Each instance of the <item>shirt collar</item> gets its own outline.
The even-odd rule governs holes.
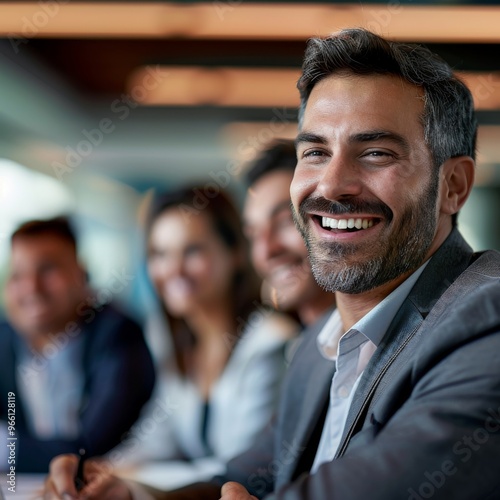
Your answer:
[[[352,328],[361,332],[372,342],[378,347],[382,339],[399,309],[411,290],[425,268],[428,262],[428,260],[385,298],[357,322]]]
[[[429,261],[427,261],[413,273],[402,283],[378,304],[357,322],[350,330],[357,330],[362,334],[377,347],[381,343],[382,339],[399,309],[420,276]],[[338,342],[345,332],[343,332],[341,317],[337,309],[335,310],[327,321],[317,337],[317,344],[321,354],[328,359],[335,359],[337,355]]]

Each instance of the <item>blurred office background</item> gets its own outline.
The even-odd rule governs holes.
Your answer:
[[[241,199],[242,192],[239,177],[244,164],[272,139],[295,136],[298,98],[295,87],[307,38],[351,26],[363,26],[394,39],[425,44],[448,60],[469,84],[474,94],[480,120],[478,165],[476,187],[460,218],[460,227],[475,248],[500,247],[500,9],[494,2],[411,1],[369,2],[265,2],[234,0],[187,2],[83,2],[44,0],[33,2],[0,2],[0,285],[6,277],[9,232],[22,221],[36,217],[42,218],[70,212],[75,215],[81,242],[81,253],[95,287],[104,289],[121,275],[123,286],[116,297],[137,314],[148,312],[148,289],[141,266],[142,244],[140,222],[154,191],[198,178],[205,182],[207,196],[218,187],[226,187]]]

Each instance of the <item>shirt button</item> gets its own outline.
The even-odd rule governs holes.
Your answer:
[[[338,393],[339,397],[344,398],[345,398],[349,395],[349,391],[347,387],[345,386],[341,386],[340,388],[339,386]]]

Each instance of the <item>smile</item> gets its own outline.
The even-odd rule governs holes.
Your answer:
[[[324,217],[316,216],[322,228],[327,229],[333,229],[351,231],[357,231],[366,229],[371,228],[375,224],[379,222],[379,219],[367,218],[336,218]]]

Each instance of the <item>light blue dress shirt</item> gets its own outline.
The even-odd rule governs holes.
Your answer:
[[[20,360],[16,375],[19,394],[24,407],[27,424],[30,428],[32,433],[40,439],[76,439],[80,433],[79,413],[83,396],[84,377],[82,364],[83,348],[83,336],[69,340],[67,345],[60,347],[54,343],[44,347],[43,353],[33,353],[25,344],[20,342],[18,346],[18,353]]]
[[[356,323],[353,327],[343,334],[342,322],[339,311],[335,310],[317,337],[317,343],[321,354],[336,363],[336,369],[331,384],[329,405],[319,445],[312,468],[310,473],[315,473],[321,464],[332,461],[338,449],[352,401],[363,372],[399,309],[428,263],[428,260],[390,294]]]

